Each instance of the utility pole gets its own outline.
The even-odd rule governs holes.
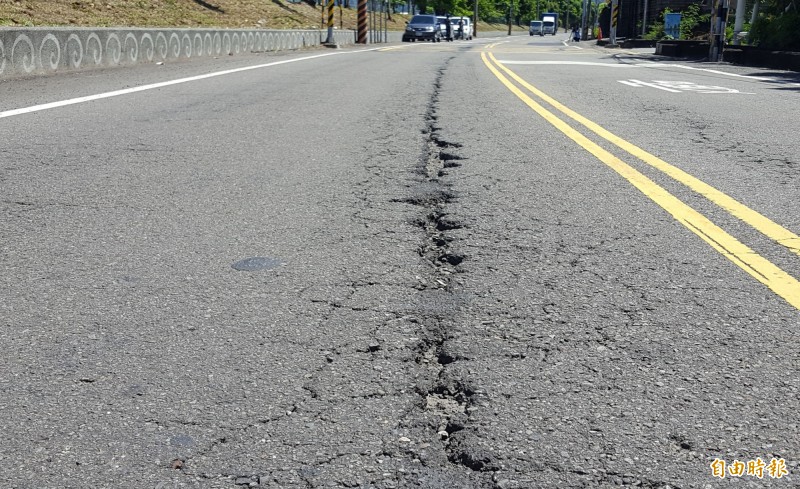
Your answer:
[[[710,38],[711,42],[709,54],[709,61],[714,62],[722,61],[724,43],[728,11],[729,7],[728,0],[716,0],[715,8],[712,12],[711,27]]]
[[[512,25],[513,4],[513,0],[509,0],[508,17],[508,33],[509,37],[511,35]]]
[[[472,30],[472,34],[474,38],[478,38],[478,26],[477,28],[478,20],[478,0],[474,0],[474,14]]]
[[[759,0],[756,0],[755,4],[754,4],[750,22],[751,26],[753,25],[758,17],[759,7]],[[752,34],[752,28],[748,34],[748,43],[751,42]]]
[[[745,13],[746,5],[746,0],[738,0],[736,8],[735,21],[733,36],[733,45],[740,45],[740,34],[742,30]]]
[[[643,16],[642,23],[642,37],[646,36],[647,30],[647,24],[648,16],[647,18],[648,6],[648,0],[644,0]]]
[[[588,13],[589,5],[589,0],[584,0],[582,3],[582,11],[580,29],[581,35],[581,39],[585,40],[589,39],[587,25],[588,18],[589,12]]]

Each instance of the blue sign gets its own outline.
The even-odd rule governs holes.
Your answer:
[[[665,34],[675,39],[680,39],[680,31],[681,13],[668,13],[664,15],[665,21],[664,26]]]

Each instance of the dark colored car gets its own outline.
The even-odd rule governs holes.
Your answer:
[[[408,22],[402,37],[402,42],[413,42],[417,40],[427,40],[435,42],[440,42],[442,37],[442,33],[440,29],[439,21],[435,15],[416,15]]]

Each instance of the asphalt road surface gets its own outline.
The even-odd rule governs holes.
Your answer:
[[[664,59],[649,54],[565,42],[562,35],[542,38],[528,36],[249,56],[1,82],[0,98],[0,488],[220,488],[249,487],[500,488],[637,486],[650,488],[793,487],[800,484],[800,353],[796,344],[800,327],[800,166],[796,115],[800,112],[800,80],[795,74]]]

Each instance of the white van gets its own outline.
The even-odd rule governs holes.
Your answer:
[[[462,17],[450,16],[450,20],[452,35],[453,39],[462,39],[459,35],[459,22],[463,22],[463,40],[472,40],[473,36],[471,20],[469,17]],[[446,27],[447,17],[443,16],[437,16],[441,26],[442,38],[446,37]]]
[[[450,19],[455,39],[469,40],[473,40],[473,32],[471,20],[469,17],[451,17]],[[463,35],[459,38],[459,23],[461,23],[463,27]]]
[[[530,21],[529,31],[529,35],[532,36],[536,34],[543,36],[544,34],[543,26],[543,22],[534,20],[535,21]]]

